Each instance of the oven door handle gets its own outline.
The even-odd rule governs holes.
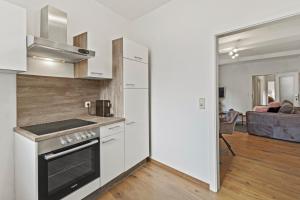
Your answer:
[[[95,144],[99,143],[99,141],[98,140],[94,140],[88,143],[74,148],[64,151],[54,154],[53,153],[45,155],[44,158],[46,160],[50,160],[61,156],[66,155],[79,150],[83,149],[87,147],[89,147]]]

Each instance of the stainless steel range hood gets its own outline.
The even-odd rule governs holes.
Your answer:
[[[95,56],[95,52],[93,51],[80,48],[67,44],[67,14],[51,6],[47,6],[41,9],[41,37],[27,36],[27,53],[29,57],[48,60],[72,63],[77,63],[84,60],[91,58]]]

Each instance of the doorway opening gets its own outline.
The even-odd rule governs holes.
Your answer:
[[[296,199],[297,193],[284,191],[284,186],[290,181],[300,180],[300,117],[299,92],[300,56],[300,14],[290,17],[224,34],[218,35],[217,40],[218,80],[217,123],[219,139],[219,177],[222,190],[232,190],[232,183],[249,195],[270,195],[271,188],[276,188],[277,197]],[[285,177],[293,177],[293,179],[285,179]],[[282,186],[282,178],[286,181]],[[300,190],[298,185],[294,189]],[[275,180],[274,176],[281,178]],[[291,168],[295,170],[286,170]],[[267,188],[262,190],[259,188]]]

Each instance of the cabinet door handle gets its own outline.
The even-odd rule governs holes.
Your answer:
[[[126,86],[130,86],[134,87],[135,85],[136,84],[128,83],[127,82]]]
[[[91,74],[100,75],[100,76],[104,74],[103,73],[95,72],[91,72]]]
[[[62,151],[64,152],[54,153],[56,154],[51,153],[44,156],[45,160],[49,160],[65,155],[69,154],[82,149],[89,147],[98,143],[100,142],[98,140],[94,140],[88,143],[74,148],[68,150]]]
[[[132,125],[137,123],[133,121],[133,122],[126,123],[126,125]]]
[[[134,56],[135,60],[136,59],[142,60],[143,58],[142,57]]]
[[[114,129],[122,127],[118,125],[119,126],[110,127],[109,130],[113,130]]]
[[[117,140],[114,138],[109,139],[101,142],[103,143],[101,144],[104,144]]]

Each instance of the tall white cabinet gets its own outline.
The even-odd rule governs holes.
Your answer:
[[[148,103],[149,105],[148,96],[148,89],[125,89],[124,94],[124,103],[126,123],[125,126],[125,170],[127,170],[134,166],[149,156],[149,112]]]
[[[122,115],[126,118],[125,127],[125,171],[133,167],[140,162],[149,157],[150,152],[149,117],[149,77],[148,54],[148,48],[141,45],[128,39],[123,38],[114,41],[114,67],[117,72],[122,72],[119,77],[120,82],[116,85],[121,88],[121,92],[122,96],[119,101],[122,101]]]
[[[26,34],[26,9],[20,7],[5,1],[0,1],[0,22],[1,26],[0,37],[0,46],[1,44],[0,53],[0,70],[11,71],[15,71],[19,72],[26,71],[27,67]]]

